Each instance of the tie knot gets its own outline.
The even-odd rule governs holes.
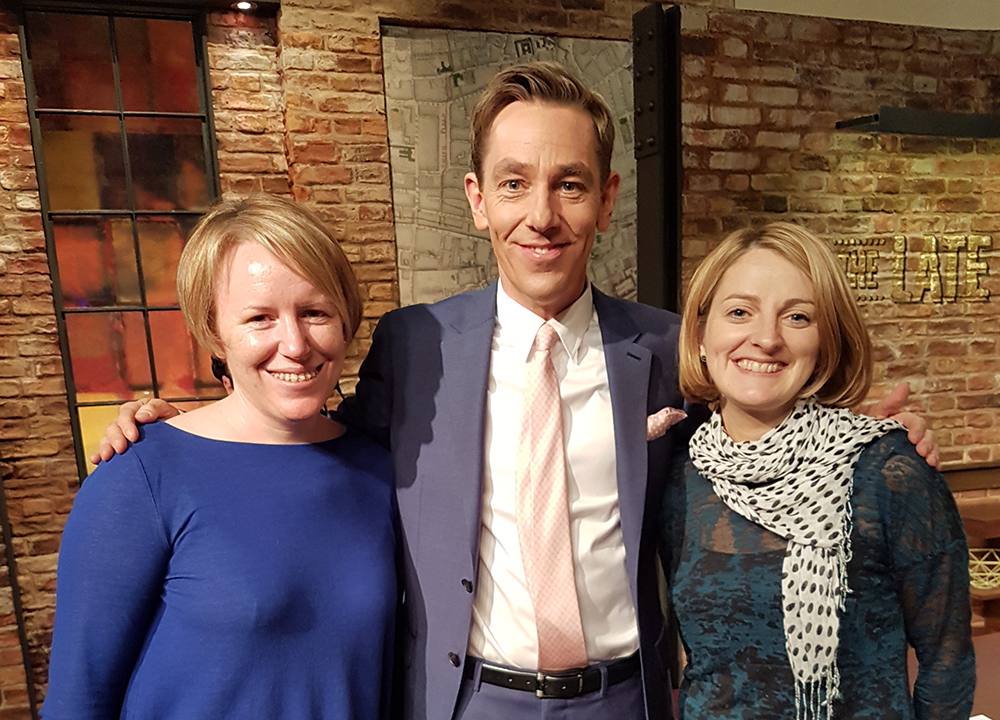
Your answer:
[[[535,342],[537,351],[544,353],[549,353],[559,338],[557,331],[551,326],[547,324],[543,324],[537,332]]]

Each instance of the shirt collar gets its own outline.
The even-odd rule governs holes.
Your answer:
[[[527,360],[539,329],[546,321],[518,303],[504,291],[502,280],[498,283],[497,300],[497,324],[499,329],[521,356]],[[589,328],[593,313],[593,296],[591,284],[588,282],[582,295],[564,311],[547,323],[555,329],[568,356],[572,362],[578,363],[585,335]]]

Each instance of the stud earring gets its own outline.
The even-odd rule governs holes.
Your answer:
[[[701,355],[700,358],[701,363],[703,364],[707,364],[707,359],[706,355]]]

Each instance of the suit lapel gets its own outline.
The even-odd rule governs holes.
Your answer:
[[[492,343],[495,324],[496,284],[478,295],[470,308],[460,316],[452,319],[450,331],[442,340],[442,354],[444,389],[437,404],[437,411],[447,427],[446,431],[453,456],[449,466],[459,477],[457,482],[440,484],[450,493],[454,493],[445,506],[460,506],[460,512],[448,521],[462,524],[463,535],[468,539],[474,565],[477,561],[481,518],[482,481],[484,473],[486,404]]]
[[[595,289],[594,300],[604,345],[612,407],[616,450],[616,468],[622,531],[626,552],[626,564],[633,597],[639,597],[636,585],[647,481],[647,455],[646,424],[649,382],[652,354],[650,350],[636,343],[641,333],[623,303],[614,303]]]

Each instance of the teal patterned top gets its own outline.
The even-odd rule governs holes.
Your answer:
[[[841,617],[838,663],[842,698],[834,703],[834,718],[968,720],[975,687],[975,664],[972,644],[967,545],[958,511],[943,477],[919,457],[903,431],[894,431],[869,443],[859,459],[854,473],[852,555],[848,568],[850,593]],[[795,720],[794,684],[785,649],[780,584],[786,541],[729,509],[713,492],[711,483],[696,471],[685,451],[677,460],[663,503],[661,555],[688,660],[680,690],[681,717],[703,720]],[[907,677],[907,646],[914,646],[920,667],[911,699]]]

